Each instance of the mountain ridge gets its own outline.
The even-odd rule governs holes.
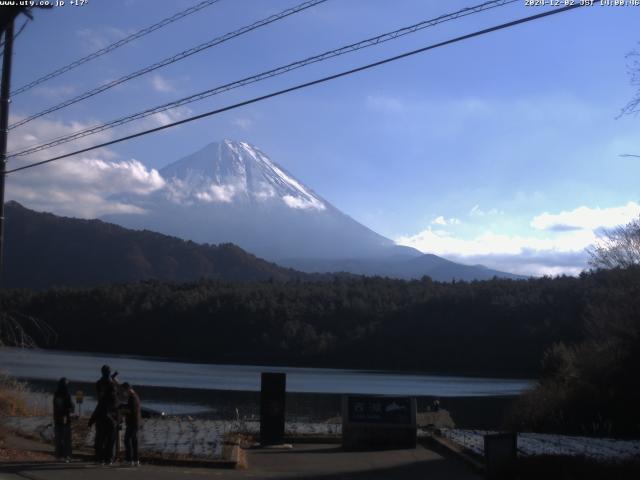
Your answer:
[[[309,268],[304,272],[261,259],[233,244],[228,243],[219,245],[201,244],[147,230],[132,230],[96,219],[91,220],[66,217],[31,210],[14,201],[6,203],[6,246],[4,284],[11,288],[90,287],[107,284],[138,282],[152,279],[179,282],[189,282],[205,278],[229,281],[264,281],[319,280],[352,275],[383,276],[408,279],[428,276],[437,281],[485,279],[493,278],[495,271],[485,270],[481,276],[474,267],[460,265],[433,255],[426,255],[416,258],[401,254],[383,263],[379,260],[362,260],[330,261],[331,271],[320,268]],[[394,261],[408,261],[431,262],[431,267],[423,266],[416,269],[413,275],[402,274]]]
[[[219,270],[215,262],[220,261],[220,250],[198,250],[207,246],[233,244],[237,251],[229,256],[239,262],[251,253],[254,264],[237,273],[238,278],[264,278],[266,270],[272,275],[290,277],[280,265],[297,271],[295,275],[345,273],[406,279],[420,278],[425,275],[439,281],[491,279],[495,276],[516,279],[523,277],[482,267],[463,265],[401,245],[379,234],[345,214],[250,143],[225,140],[211,143],[191,154],[159,170],[163,185],[152,192],[115,196],[109,199],[132,207],[129,212],[102,216],[103,221],[129,229],[142,231],[152,250],[146,248],[142,239],[131,232],[118,232],[119,257],[114,246],[105,245],[105,250],[112,259],[111,263],[101,264],[94,253],[94,261],[112,274],[96,272],[93,276],[77,271],[75,280],[83,278],[90,283],[103,279],[122,281],[157,278],[181,281],[200,275],[236,279],[230,272]],[[93,242],[103,242],[107,227],[96,224]],[[200,244],[186,253],[175,242],[179,239]],[[192,264],[198,257],[203,265],[187,268],[170,255],[167,250],[175,251],[184,264]],[[172,247],[151,232],[175,238]],[[45,259],[52,268],[62,269],[63,265]],[[73,240],[58,238],[59,248]],[[120,272],[112,272],[113,265],[120,265]],[[132,265],[125,265],[123,258],[128,258]],[[71,232],[80,226],[69,226]]]
[[[33,211],[14,201],[8,201],[5,207],[6,215],[5,262],[4,283],[7,287],[43,289],[55,286],[76,287],[88,287],[112,283],[126,283],[152,279],[182,282],[207,278],[225,280],[287,280],[311,278],[311,276],[268,262],[253,255],[232,244],[204,245],[150,231],[135,231],[95,219],[91,220],[57,216],[53,214]]]

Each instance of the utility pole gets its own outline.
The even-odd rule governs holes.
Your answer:
[[[5,202],[6,156],[7,152],[8,128],[10,96],[10,86],[12,57],[14,30],[14,20],[17,13],[9,19],[4,30],[4,49],[2,67],[2,72],[0,90],[0,289],[3,284],[3,269],[4,265],[3,256],[4,244]]]

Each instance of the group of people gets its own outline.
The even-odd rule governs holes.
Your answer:
[[[139,466],[138,449],[138,433],[141,426],[141,410],[139,397],[131,385],[127,382],[120,384],[117,380],[118,372],[111,373],[109,365],[103,365],[101,372],[101,377],[96,383],[96,395],[97,403],[88,423],[90,428],[95,424],[95,448],[96,462],[105,465],[113,464],[116,454],[116,446],[122,418],[125,420],[125,433],[124,437],[125,451],[125,460],[133,466]],[[69,391],[67,378],[61,378],[58,383],[53,402],[53,408],[55,443],[55,454],[57,458],[68,462],[71,457],[71,420],[74,414],[74,405]]]

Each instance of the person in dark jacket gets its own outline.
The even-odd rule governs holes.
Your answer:
[[[103,365],[101,368],[101,377],[96,383],[96,397],[99,402],[105,392],[112,386],[116,385],[117,383],[115,379],[119,372],[115,372],[112,376],[111,372],[111,368],[107,365]]]
[[[125,382],[122,386],[124,391],[127,395],[127,402],[120,406],[124,413],[126,426],[124,439],[126,455],[126,461],[131,463],[132,466],[139,466],[138,447],[138,433],[141,426],[141,409],[139,397],[130,384]]]
[[[102,376],[96,383],[96,391],[97,405],[89,421],[90,428],[94,423],[96,427],[95,442],[96,463],[111,464],[114,462],[116,438],[119,421],[117,391],[117,384],[115,381],[115,374],[111,376],[111,371],[109,365],[104,365],[101,370]]]
[[[72,454],[71,435],[71,417],[74,411],[74,406],[68,388],[68,380],[64,377],[59,380],[57,388],[54,394],[53,401],[54,432],[55,438],[55,455],[57,459],[69,462]]]

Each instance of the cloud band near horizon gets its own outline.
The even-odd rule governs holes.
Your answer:
[[[470,264],[481,264],[491,268],[518,274],[535,276],[564,274],[577,275],[587,267],[588,253],[584,250],[594,243],[607,229],[626,224],[640,215],[640,204],[630,200],[624,205],[605,208],[581,206],[571,210],[558,213],[544,212],[532,218],[529,223],[531,230],[523,234],[508,234],[485,227],[482,232],[473,236],[464,236],[455,232],[455,228],[446,229],[447,226],[457,225],[461,222],[444,222],[442,216],[437,217],[427,228],[416,234],[397,237],[396,243],[415,248],[423,252],[436,254],[461,263]],[[478,217],[479,207],[475,206],[469,213],[469,217]]]

